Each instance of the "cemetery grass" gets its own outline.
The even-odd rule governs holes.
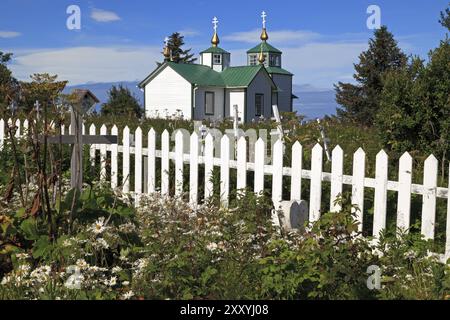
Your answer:
[[[243,192],[243,197],[231,196],[230,210],[220,209],[218,195],[194,211],[181,199],[163,199],[155,195],[144,198],[138,210],[128,196],[99,183],[95,174],[99,168],[90,169],[87,148],[85,160],[85,185],[82,194],[68,188],[70,153],[68,147],[50,146],[48,161],[50,194],[48,206],[42,204],[42,189],[33,185],[32,176],[42,172],[28,142],[17,140],[15,146],[21,156],[14,158],[11,144],[7,143],[1,153],[0,172],[0,299],[449,299],[450,273],[448,265],[440,263],[427,252],[434,251],[445,235],[439,225],[445,225],[445,217],[439,210],[445,212],[445,204],[438,202],[437,235],[435,242],[423,240],[420,234],[420,199],[412,199],[413,214],[411,232],[398,234],[395,228],[395,195],[390,194],[388,201],[388,227],[376,248],[371,247],[370,237],[360,237],[347,194],[341,199],[343,210],[339,213],[325,213],[318,223],[308,225],[305,234],[280,232],[271,226],[271,195],[256,196],[251,192]],[[371,165],[381,147],[375,130],[353,126],[329,118],[324,124],[332,148],[339,143],[348,156],[344,160],[344,172],[350,172],[353,151],[363,146]],[[321,140],[316,122],[299,126],[297,120],[285,115],[284,129],[289,130],[286,141],[288,147],[298,139],[304,147],[305,163],[309,163],[312,146]],[[181,120],[146,120],[139,123],[136,119],[93,117],[88,120],[97,124],[128,126],[133,129],[139,124],[145,133],[152,126],[159,134],[165,129],[185,128],[192,132],[192,123]],[[372,265],[380,266],[382,276],[380,290],[369,290],[367,268]],[[270,121],[246,126],[271,129],[275,127]],[[421,161],[415,164],[414,178],[421,182]],[[17,187],[18,171],[25,180],[23,190]],[[220,129],[231,128],[231,122],[215,124]],[[397,170],[391,160],[390,174],[394,180]],[[369,165],[367,175],[374,175],[374,168]],[[212,176],[217,186],[219,177],[217,172]],[[419,160],[426,157],[417,151],[415,155]],[[290,164],[290,154],[286,153],[284,161]],[[390,160],[400,156],[390,153]],[[329,170],[329,163],[324,163],[324,170]],[[330,200],[324,198],[324,209]],[[302,190],[307,196],[309,186]],[[53,183],[55,178],[63,184]],[[448,182],[442,179],[442,187]]]

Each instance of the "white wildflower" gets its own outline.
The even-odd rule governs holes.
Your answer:
[[[127,300],[131,299],[134,295],[134,292],[131,290],[122,295],[122,299]]]
[[[121,283],[123,284],[121,285],[125,286],[129,286],[130,282],[129,281],[125,281]]]
[[[76,267],[77,266],[81,269],[87,269],[89,266],[85,260],[83,259],[78,259],[76,263]]]
[[[100,217],[89,229],[91,231],[95,234],[100,234],[104,232],[106,230],[105,219],[104,217]]]
[[[109,244],[107,243],[105,239],[101,238],[97,238],[93,244],[94,247],[103,249],[107,249],[109,248]]]
[[[112,273],[120,273],[118,272],[122,271],[122,268],[120,266],[116,266],[112,268]]]
[[[215,242],[212,242],[210,243],[206,246],[207,250],[212,251],[213,251],[217,250],[218,246]]]

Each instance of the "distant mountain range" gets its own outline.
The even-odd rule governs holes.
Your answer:
[[[326,115],[334,115],[338,106],[335,100],[335,94],[334,90],[328,89],[320,89],[306,83],[305,85],[293,85],[293,93],[300,98],[295,100],[294,101],[294,110],[298,111],[298,113],[306,116],[309,120],[323,117]],[[143,92],[137,87],[138,81],[127,82],[96,83],[88,83],[74,86],[70,86],[65,89],[65,93],[68,93],[74,89],[80,89],[78,88],[88,89],[96,95],[101,103],[97,106],[97,110],[99,110],[102,103],[106,102],[108,98],[108,92],[113,85],[119,85],[121,84],[129,89],[143,105]]]

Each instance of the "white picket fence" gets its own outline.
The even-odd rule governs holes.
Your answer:
[[[111,188],[119,187],[119,169],[123,178],[120,185],[125,193],[132,192],[138,198],[144,191],[148,193],[159,192],[163,195],[169,195],[169,180],[170,160],[175,163],[175,195],[181,195],[183,191],[183,176],[184,164],[189,164],[189,201],[194,207],[199,201],[198,186],[199,166],[204,164],[204,198],[209,198],[213,193],[212,171],[215,166],[220,167],[220,194],[222,205],[227,207],[230,190],[230,169],[237,169],[237,189],[247,188],[247,171],[254,171],[254,192],[259,193],[264,190],[264,177],[268,175],[272,176],[271,195],[276,208],[284,201],[282,193],[284,176],[290,177],[290,201],[301,201],[302,179],[310,179],[310,191],[309,202],[309,221],[317,221],[321,216],[322,182],[331,182],[330,211],[335,212],[341,209],[335,201],[343,189],[343,185],[352,185],[352,203],[360,209],[355,212],[362,231],[365,188],[375,189],[374,202],[373,235],[377,236],[386,226],[387,206],[387,191],[394,191],[398,193],[397,214],[397,227],[407,229],[410,225],[411,194],[423,195],[422,210],[421,233],[428,239],[435,239],[436,204],[437,198],[447,199],[446,245],[444,258],[450,258],[450,209],[449,188],[437,187],[438,161],[432,154],[424,162],[423,185],[412,183],[412,157],[406,152],[399,160],[398,181],[388,181],[388,155],[382,150],[376,155],[376,171],[375,178],[365,177],[366,153],[360,148],[353,154],[353,175],[343,175],[343,164],[344,154],[341,146],[336,146],[332,152],[331,172],[323,172],[323,147],[317,143],[312,150],[311,170],[303,169],[303,148],[299,141],[292,146],[292,163],[288,164],[283,163],[284,146],[282,141],[278,140],[273,144],[271,158],[266,153],[266,139],[259,138],[254,145],[250,146],[246,138],[241,136],[235,146],[228,135],[223,135],[219,141],[215,141],[212,135],[208,134],[203,142],[195,131],[187,140],[182,131],[175,133],[175,149],[170,151],[170,134],[166,129],[161,135],[161,149],[157,150],[156,145],[157,133],[152,129],[146,134],[147,148],[143,147],[143,131],[138,127],[134,133],[134,141],[132,145],[130,129],[125,127],[122,134],[122,145],[90,145],[91,164],[95,164],[96,152],[100,152],[100,181],[106,181],[107,171],[106,159],[110,161]],[[6,137],[5,121],[0,119],[0,149]],[[160,186],[156,185],[156,158],[161,158]],[[17,121],[15,137],[19,137],[28,124]],[[130,173],[130,158],[134,153],[134,172]],[[97,134],[96,127],[92,124],[89,129],[90,136]],[[99,133],[103,135],[108,134],[107,126],[103,125]],[[112,127],[110,134],[117,135],[119,131],[117,126]],[[130,190],[130,174],[134,177],[134,189]],[[249,161],[249,149],[251,149],[254,161]],[[118,168],[119,160],[121,153],[122,167]],[[216,157],[217,152],[220,147],[220,157]]]

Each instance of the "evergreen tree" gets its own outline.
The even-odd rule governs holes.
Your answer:
[[[142,109],[136,97],[131,93],[129,89],[120,84],[117,88],[114,84],[108,93],[108,101],[102,105],[101,114],[105,115],[123,116],[121,115],[129,116],[142,117]]]
[[[174,32],[169,38],[168,45],[171,53],[172,59],[173,62],[178,63],[193,63],[198,59],[193,57],[195,55],[190,53],[192,49],[183,50],[184,42],[184,36],[177,32]]]
[[[12,100],[18,100],[19,92],[19,82],[12,76],[12,72],[8,69],[7,64],[11,61],[12,55],[11,53],[4,53],[0,51],[0,117],[7,110],[9,105]]]
[[[370,39],[369,44],[369,49],[359,56],[359,63],[354,65],[356,73],[354,75],[357,85],[339,82],[335,87],[336,93],[336,101],[343,107],[337,109],[338,116],[344,119],[352,121],[368,126],[372,125],[374,117],[379,108],[379,99],[383,86],[383,74],[389,71],[403,68],[407,62],[407,57],[399,48],[392,34],[388,31],[386,26],[384,26],[374,32],[374,39]]]
[[[450,31],[450,8],[446,8],[445,11],[441,12],[441,20],[439,22]]]

